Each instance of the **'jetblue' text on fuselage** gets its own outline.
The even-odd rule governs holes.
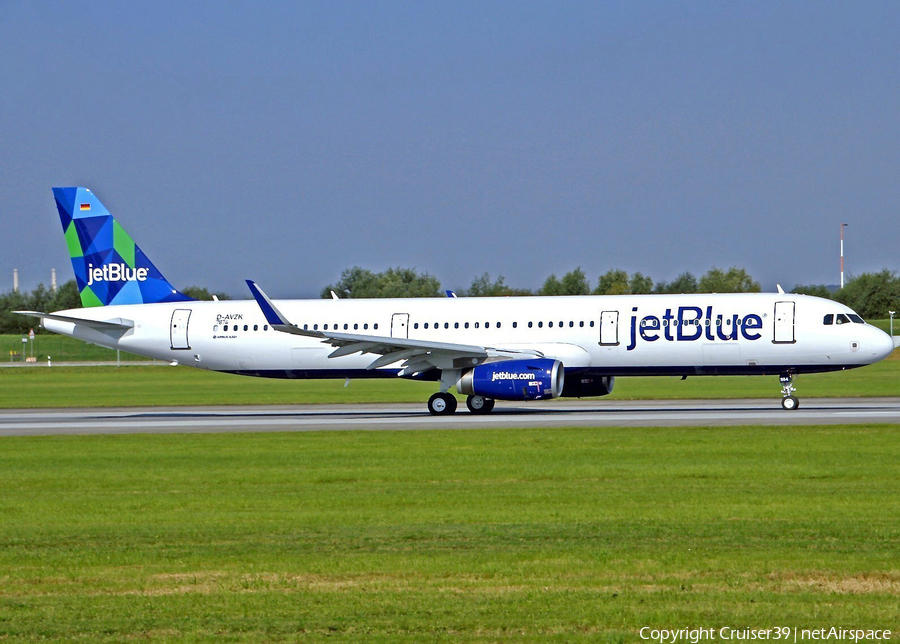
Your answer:
[[[714,314],[712,306],[707,306],[705,312],[701,307],[687,306],[678,308],[675,314],[672,309],[667,308],[662,316],[647,315],[641,318],[637,313],[637,306],[632,309],[630,332],[630,342],[627,347],[628,351],[635,350],[639,341],[654,342],[659,340],[672,341],[727,341],[738,340],[740,336],[749,341],[761,339],[762,317],[756,314],[749,314],[742,316],[735,314],[730,315]]]

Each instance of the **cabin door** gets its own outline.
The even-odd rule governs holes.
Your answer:
[[[398,338],[408,338],[409,314],[400,313],[396,313],[392,315],[391,332],[391,337]]]
[[[775,306],[774,325],[774,343],[795,343],[795,302],[776,302]]]
[[[599,344],[603,346],[614,346],[619,344],[618,335],[618,311],[602,311],[600,321],[600,339]]]
[[[171,350],[183,350],[190,349],[188,338],[188,324],[191,313],[191,309],[177,309],[173,312],[170,330]]]

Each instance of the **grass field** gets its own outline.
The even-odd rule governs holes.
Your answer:
[[[635,642],[640,627],[803,627],[900,628],[900,477],[900,429],[894,426],[832,426],[794,428],[748,427],[710,428],[501,430],[3,438],[0,498],[0,642],[282,642],[305,641],[427,642]]]
[[[36,334],[33,342],[22,343],[22,335],[0,334],[0,360],[7,362],[23,362],[23,356],[27,357],[34,356],[40,364],[46,363],[48,355],[54,362],[116,361],[116,350],[91,344],[69,337],[45,332]],[[126,352],[121,352],[121,360],[148,360],[150,359]]]
[[[175,405],[195,405],[408,402],[424,402],[436,389],[435,384],[392,380],[353,380],[347,388],[344,381],[289,381],[253,378],[214,373],[185,367],[145,366],[76,368],[36,366],[27,368],[0,368],[0,408]],[[660,398],[666,399],[762,397],[780,401],[780,387],[775,376],[763,377],[694,377],[683,381],[674,377],[649,377],[619,378],[611,396],[597,400],[599,406],[615,400]],[[888,360],[861,369],[797,377],[796,382],[799,397],[848,396],[900,396],[900,351],[896,351]]]

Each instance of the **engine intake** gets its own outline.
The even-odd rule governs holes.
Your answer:
[[[499,400],[534,400],[554,398],[561,396],[564,386],[564,366],[560,361],[547,358],[537,358],[526,360],[511,360],[479,365],[464,374],[456,384],[458,392],[465,395],[476,395]]]

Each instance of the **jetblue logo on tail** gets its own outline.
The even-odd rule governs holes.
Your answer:
[[[128,267],[124,264],[108,264],[95,268],[91,263],[88,268],[88,276],[89,280],[87,283],[88,287],[96,282],[146,281],[149,270],[146,268],[137,268],[133,269]]]

